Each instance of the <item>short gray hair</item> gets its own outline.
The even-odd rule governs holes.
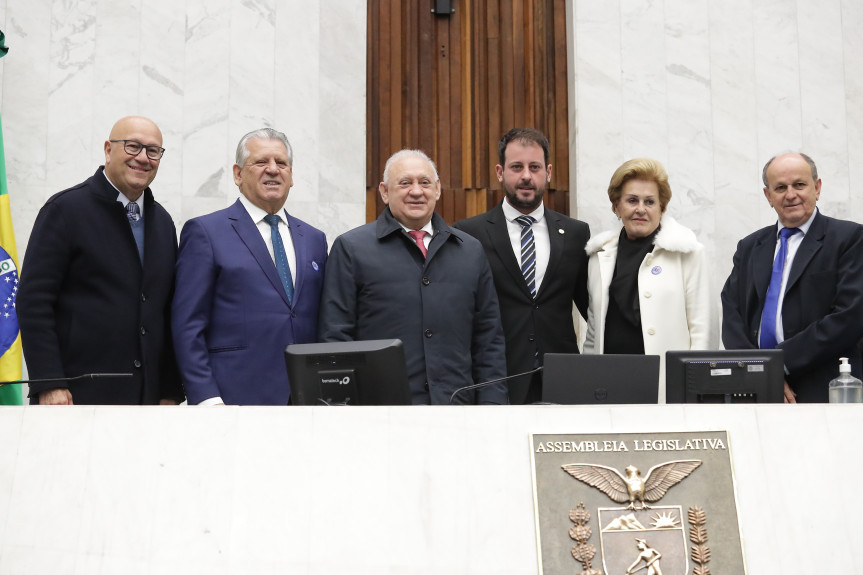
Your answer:
[[[293,157],[292,148],[285,134],[272,128],[261,128],[248,133],[242,137],[237,147],[235,160],[237,165],[243,167],[250,154],[247,147],[247,143],[253,139],[267,139],[280,141],[285,147],[288,159],[288,163],[292,168]]]
[[[382,182],[386,184],[388,180],[389,170],[392,164],[406,157],[411,156],[417,157],[428,162],[432,168],[434,175],[435,181],[439,180],[438,173],[434,162],[429,157],[427,154],[420,150],[414,149],[403,149],[393,154],[387,161],[384,169]]]
[[[776,158],[782,155],[795,154],[799,156],[806,161],[810,168],[813,180],[814,183],[819,179],[818,176],[817,168],[813,159],[809,155],[799,152],[787,151],[774,156],[764,165],[762,172],[762,180],[765,187],[769,187],[767,176],[767,171],[769,167]]]

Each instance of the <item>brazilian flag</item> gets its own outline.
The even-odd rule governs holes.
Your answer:
[[[6,179],[5,158],[2,133],[2,122],[0,122],[0,382],[21,380],[22,370],[21,342],[15,304],[18,286],[17,252],[11,217],[11,212]],[[0,384],[0,405],[20,405],[22,401],[21,385],[15,384]],[[8,50],[4,43],[4,34],[0,30],[0,57],[4,56]]]

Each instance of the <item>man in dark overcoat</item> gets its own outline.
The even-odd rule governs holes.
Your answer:
[[[155,200],[149,187],[158,171],[164,151],[161,130],[148,118],[129,116],[117,121],[104,144],[105,162],[87,181],[52,196],[38,213],[23,261],[17,305],[24,354],[30,378],[57,380],[30,384],[31,404],[172,404],[184,400],[170,337],[170,313],[177,245],[175,226],[168,212]],[[92,373],[132,374],[125,377],[86,378],[74,381],[62,380]]]

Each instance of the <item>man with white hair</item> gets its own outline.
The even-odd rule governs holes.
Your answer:
[[[284,208],[292,180],[292,149],[285,135],[268,127],[245,134],[238,144],[233,174],[241,196],[231,207],[188,221],[182,230],[177,265],[176,291],[173,303],[173,331],[176,355],[189,404],[212,405],[226,404],[287,405],[291,392],[283,355],[287,344],[315,342],[319,301],[327,257],[325,233],[292,216]]]
[[[444,404],[455,403],[508,404],[506,384],[498,383],[455,394],[462,387],[506,377],[505,345],[498,302],[489,265],[480,243],[469,235],[449,227],[433,209],[441,195],[441,185],[433,162],[420,150],[400,150],[387,161],[379,191],[387,207],[375,221],[350,231],[337,238],[332,248],[323,291],[319,331],[323,342],[398,338],[403,341],[413,404]]]

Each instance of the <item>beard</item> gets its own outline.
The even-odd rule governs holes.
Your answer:
[[[542,202],[544,194],[548,187],[547,184],[539,188],[534,188],[534,195],[532,200],[524,200],[519,198],[516,190],[504,183],[503,186],[506,198],[510,205],[521,211],[526,210],[534,211]]]

